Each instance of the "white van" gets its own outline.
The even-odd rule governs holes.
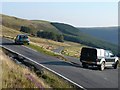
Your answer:
[[[114,69],[118,68],[119,62],[119,58],[114,55],[111,51],[102,49],[95,48],[91,48],[83,47],[81,51],[80,61],[82,62],[82,66],[86,68],[87,67],[89,66],[87,65],[97,66],[100,70],[104,70],[104,68],[110,66],[114,67]]]

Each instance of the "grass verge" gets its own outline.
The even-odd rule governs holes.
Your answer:
[[[69,46],[65,46],[61,53],[64,55],[71,56],[73,57],[80,58],[81,51],[82,47],[89,47],[81,44],[78,45]]]
[[[68,60],[61,55],[46,49],[44,49],[44,48],[37,45],[31,44],[30,42],[30,45],[26,45],[26,46],[31,48],[41,53],[43,53],[47,55],[53,56],[60,59],[67,61]]]
[[[41,80],[43,79],[38,79],[38,78],[35,73],[30,71],[29,69],[24,67],[21,65],[16,64],[15,62],[11,60],[11,58],[6,55],[2,50],[1,48],[0,51],[1,59],[0,61],[2,61],[2,73],[0,73],[0,75],[4,76],[2,78],[2,88],[37,88],[39,87],[34,84],[36,83],[33,83],[30,79],[26,77],[26,74],[28,74],[33,78],[34,78],[35,81],[39,83],[44,87],[48,88],[49,86],[45,83]]]
[[[56,89],[58,89],[62,88],[62,90],[65,88],[75,88],[75,86],[69,83],[67,83],[69,82],[65,80],[60,77],[59,77],[52,73],[47,70],[44,70],[44,74],[41,76],[45,81],[45,82],[51,86],[52,87]]]

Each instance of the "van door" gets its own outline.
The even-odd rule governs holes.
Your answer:
[[[115,61],[115,57],[113,57],[113,55],[111,51],[105,51],[105,54],[106,66],[112,66],[112,63],[113,65]]]
[[[81,55],[81,61],[83,61],[87,63],[96,62],[97,56],[97,50],[92,48],[82,48]]]

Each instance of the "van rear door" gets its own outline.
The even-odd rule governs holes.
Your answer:
[[[92,62],[98,62],[96,61],[97,59],[97,50],[93,48],[82,48],[81,54],[80,61],[85,62],[89,62],[87,63]]]

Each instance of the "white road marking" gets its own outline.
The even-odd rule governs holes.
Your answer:
[[[69,79],[62,75],[51,69],[33,60],[23,55],[18,53],[18,52],[12,50],[4,46],[1,46],[4,48],[8,50],[21,56],[24,57],[29,60],[35,63],[36,64],[37,64],[50,71],[63,78],[77,86],[85,90],[87,90],[82,86]]]

